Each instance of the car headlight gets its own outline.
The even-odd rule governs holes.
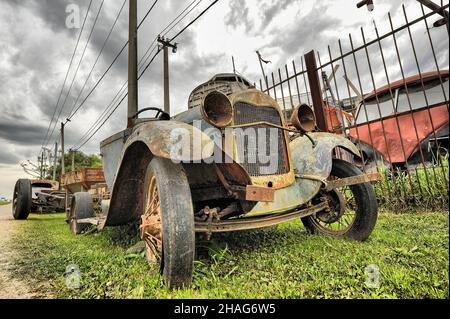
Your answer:
[[[308,133],[314,131],[316,127],[316,120],[314,112],[311,107],[306,104],[302,104],[295,108],[292,114],[291,119],[292,125],[302,132]]]
[[[201,110],[202,114],[206,121],[216,127],[221,128],[228,126],[232,122],[233,116],[233,108],[231,102],[226,95],[218,91],[213,91],[204,98],[201,106]]]

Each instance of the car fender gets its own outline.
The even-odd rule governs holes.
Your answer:
[[[214,149],[214,144],[210,137],[205,134],[195,127],[178,121],[154,121],[144,123],[136,126],[129,137],[123,149],[124,154],[129,146],[137,142],[142,142],[148,147],[153,156],[170,159],[176,162],[195,162],[203,160],[212,156]],[[187,138],[189,143],[189,152],[181,152],[180,145],[180,136]]]
[[[141,216],[143,204],[142,200],[143,196],[146,170],[153,157],[165,158],[175,162],[184,163],[200,162],[212,156],[214,151],[214,142],[205,134],[191,125],[175,121],[151,121],[139,124],[135,126],[123,147],[114,181],[111,200],[107,214],[101,227],[122,225],[137,221]],[[189,152],[180,150],[180,135],[189,138]]]

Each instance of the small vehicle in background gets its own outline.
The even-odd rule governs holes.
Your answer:
[[[403,169],[410,165],[432,162],[439,154],[448,153],[449,145],[449,71],[445,71],[425,73],[394,82],[375,91],[365,96],[357,111],[354,124],[349,131],[349,137],[361,148],[366,165],[370,166],[380,160],[397,168]]]
[[[13,197],[13,205],[12,209],[14,218],[18,220],[23,220],[27,219],[30,213],[39,213],[62,212],[65,208],[65,193],[60,191],[59,190],[59,184],[57,181],[49,180],[37,180],[21,179],[16,182]]]

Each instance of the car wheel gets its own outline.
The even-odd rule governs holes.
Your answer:
[[[14,190],[13,199],[12,211],[14,219],[19,220],[26,220],[30,214],[32,201],[32,192],[31,181],[27,179],[19,179],[16,183]]]
[[[378,204],[373,186],[369,183],[364,183],[351,186],[346,186],[326,193],[322,192],[319,194],[318,198],[327,200],[330,207],[329,210],[320,212],[302,219],[305,228],[312,234],[322,234],[340,238],[344,237],[360,241],[366,240],[372,232],[375,226],[378,215]],[[337,178],[346,178],[363,174],[355,165],[345,161],[334,159],[330,179]]]
[[[93,201],[92,197],[89,193],[83,192],[74,194],[72,198],[71,203],[69,214],[69,227],[73,234],[78,235],[90,228],[91,224],[87,223],[80,223],[79,221],[83,219],[91,218],[95,217],[95,213],[93,207]]]
[[[158,264],[167,286],[175,288],[191,286],[195,249],[195,229],[193,207],[190,188],[184,169],[180,164],[175,164],[169,160],[155,157],[148,166],[144,185],[142,221],[140,228],[140,235],[145,244],[147,260],[150,264]]]

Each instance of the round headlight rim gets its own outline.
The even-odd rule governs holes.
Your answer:
[[[210,92],[205,96],[204,96],[200,107],[202,116],[207,122],[215,127],[220,128],[224,128],[232,124],[233,121],[234,109],[233,105],[227,95],[219,91],[215,90],[211,92]],[[225,99],[228,103],[227,107],[229,107],[229,111],[225,113],[228,114],[228,118],[222,123],[219,122],[221,121],[216,121],[212,120],[210,116],[208,114],[206,109],[205,108],[208,97],[209,99],[210,97],[216,95],[217,95]]]
[[[300,131],[304,133],[310,133],[314,131],[316,129],[317,125],[317,121],[313,108],[309,105],[305,103],[303,103],[294,108],[294,109],[291,116],[291,121],[292,125],[298,129]],[[306,117],[308,115],[312,115],[312,120],[310,117],[309,121],[313,124],[309,124],[310,128],[305,128],[305,126],[302,122],[302,118]],[[303,108],[308,108],[305,110],[309,113],[307,114],[301,115],[305,112],[301,112]]]

